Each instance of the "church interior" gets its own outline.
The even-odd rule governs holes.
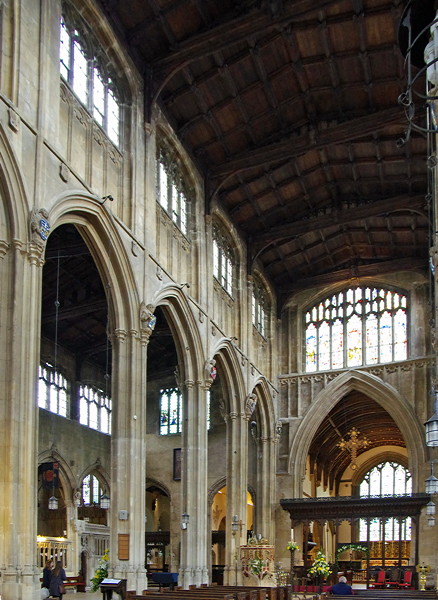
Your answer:
[[[47,560],[62,560],[73,591],[89,591],[102,565],[107,577],[140,594],[166,573],[174,574],[181,589],[211,585],[297,585],[329,584],[341,571],[356,588],[390,587],[435,590],[438,583],[436,504],[438,493],[437,249],[438,5],[437,0],[4,0],[0,1],[0,339],[4,351],[0,363],[1,403],[0,600],[40,600],[41,574]]]

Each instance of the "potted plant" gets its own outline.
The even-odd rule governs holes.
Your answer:
[[[332,569],[325,556],[322,550],[319,550],[314,561],[312,565],[308,571],[309,575],[311,575],[316,579],[318,584],[320,584],[329,576],[332,571]]]
[[[94,577],[90,579],[91,587],[91,591],[94,592],[99,590],[100,583],[108,576],[109,551],[109,550],[107,548],[99,561],[99,565],[95,572]]]

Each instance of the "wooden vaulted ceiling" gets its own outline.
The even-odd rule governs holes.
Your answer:
[[[248,268],[262,267],[277,294],[280,308],[293,292],[308,287],[365,278],[403,270],[428,271],[429,229],[427,142],[423,135],[412,130],[408,143],[399,144],[407,129],[407,118],[397,99],[406,89],[406,73],[398,42],[398,28],[407,3],[402,0],[95,0],[145,80],[145,121],[149,120],[156,104],[165,114],[206,181],[205,209],[210,212],[217,203],[228,215],[248,245]],[[106,290],[77,230],[65,225],[57,236],[55,230],[49,238],[43,288],[43,337],[55,338],[55,327],[59,343],[74,349],[78,357],[94,359],[103,369],[108,366]],[[386,412],[370,399],[355,394],[347,400],[348,417],[345,423],[345,406],[336,408],[317,433],[310,449],[311,460],[334,481],[348,464],[348,457],[337,450],[338,430],[345,436],[354,425],[375,445],[404,446],[399,430]],[[161,314],[151,340],[149,357],[162,357],[173,369],[176,358],[168,327]],[[61,304],[55,320],[56,260],[58,248],[67,249],[68,259],[62,264]],[[161,365],[149,363],[158,373]],[[420,119],[425,107],[417,106]]]
[[[398,41],[399,23],[407,2],[398,0],[161,0],[100,0],[101,7],[145,79],[146,99],[145,119],[149,118],[155,102],[164,110],[179,137],[207,180],[207,211],[218,201],[248,243],[250,268],[260,263],[283,303],[291,292],[304,287],[408,269],[426,269],[428,253],[428,209],[427,204],[426,139],[414,131],[408,143],[400,147],[397,141],[403,138],[407,127],[406,116],[397,99],[406,89],[406,72]]]
[[[394,448],[406,448],[404,439],[398,427],[392,418],[384,408],[372,399],[357,391],[352,391],[337,404],[324,419],[314,436],[309,450],[310,468],[316,479],[321,485],[337,492],[341,478],[351,462],[351,454],[338,446],[341,439],[348,441],[350,437],[349,433],[354,426],[360,433],[359,439],[367,439],[369,443],[367,447],[359,449],[358,456],[367,451],[383,447],[392,447],[392,453],[398,454]],[[386,454],[384,458],[388,459],[391,455]]]

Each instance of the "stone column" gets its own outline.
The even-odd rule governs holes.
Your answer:
[[[211,551],[211,531],[207,516],[207,470],[208,466],[207,425],[207,391],[212,382],[211,381],[192,381],[188,380],[184,381],[183,400],[182,457],[182,513],[189,514],[189,521],[185,529],[181,528],[181,548],[179,578],[178,583],[186,590],[191,585],[199,586],[208,582],[208,555]]]
[[[227,509],[226,556],[226,563],[224,571],[224,585],[242,585],[242,575],[239,558],[240,546],[246,544],[247,518],[247,490],[248,468],[248,418],[245,412],[240,413],[230,412],[227,419]],[[238,516],[238,529],[232,536],[231,527],[233,516]]]
[[[0,516],[3,534],[0,540],[0,593],[3,600],[25,600],[39,598],[40,570],[36,563],[37,484],[37,453],[38,423],[37,388],[39,353],[41,301],[41,286],[44,244],[43,238],[36,235],[37,240],[26,244],[18,240],[13,240],[10,245],[5,242],[0,244],[1,287],[0,316],[0,345],[2,349],[0,364],[0,412],[2,416],[0,423],[0,479],[3,483],[0,501]]]
[[[146,432],[146,390],[147,368],[147,344],[156,321],[149,307],[140,306],[140,331],[135,330],[125,331],[121,329],[115,330],[113,336],[113,369],[112,384],[113,406],[113,424],[111,446],[112,450],[110,523],[111,527],[110,548],[110,572],[112,577],[127,579],[127,589],[139,593],[148,587],[145,566],[145,524]]]

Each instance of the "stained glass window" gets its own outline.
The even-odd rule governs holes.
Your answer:
[[[325,299],[306,311],[305,316],[305,368],[307,372],[320,371],[403,360],[407,359],[407,298],[403,294],[384,289],[364,286],[347,289]]]
[[[38,406],[56,414],[66,417],[68,405],[67,396],[67,380],[58,369],[49,363],[40,365],[39,372],[38,397]]]
[[[390,461],[386,461],[372,468],[364,477],[359,487],[359,491],[360,497],[410,494],[412,491],[412,480],[410,472],[403,466],[398,463]],[[402,519],[389,518],[387,519],[376,518],[370,519],[360,519],[359,526],[359,531],[360,541],[388,541],[411,540],[411,519],[409,517]]]
[[[181,433],[182,417],[182,395],[178,388],[169,388],[160,390],[160,434],[165,435],[177,433]]]
[[[169,388],[160,390],[160,435],[167,435],[177,433],[181,433],[182,419],[182,395],[178,388]],[[209,389],[207,392],[207,430],[209,430],[211,425],[210,411],[211,397],[211,393]]]
[[[60,46],[59,55],[61,76],[69,85],[79,100],[92,115],[94,119],[105,132],[111,141],[118,147],[120,139],[120,108],[121,104],[117,97],[117,91],[111,78],[100,64],[97,55],[102,56],[102,51],[99,47],[92,51],[95,43],[91,32],[85,33],[88,29],[82,21],[80,31],[73,23],[73,19],[62,16],[60,22]]]
[[[188,194],[182,173],[176,164],[174,159],[164,149],[159,148],[157,155],[157,200],[173,221],[185,235],[187,235],[188,213],[189,204],[188,201]]]
[[[104,391],[96,387],[85,385],[79,386],[79,419],[80,423],[103,433],[111,434],[111,399]]]
[[[102,493],[100,482],[96,476],[90,474],[85,476],[82,482],[82,500],[84,505],[88,505],[99,504]]]

